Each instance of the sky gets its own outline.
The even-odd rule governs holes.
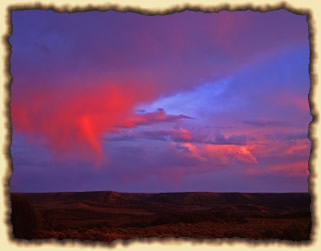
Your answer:
[[[188,192],[199,191],[222,192],[308,192],[308,163],[311,145],[308,135],[309,124],[312,120],[308,99],[310,89],[308,24],[306,15],[298,15],[281,9],[267,12],[242,11],[210,13],[187,11],[166,15],[146,16],[130,12],[122,13],[113,11],[99,12],[58,13],[48,10],[12,11],[12,34],[9,40],[12,47],[10,61],[12,78],[10,105],[11,109],[12,135],[11,153],[13,164],[13,175],[10,181],[11,192],[45,192],[110,190],[121,192]]]

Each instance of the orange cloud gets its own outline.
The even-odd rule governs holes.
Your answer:
[[[202,160],[208,160],[214,158],[219,161],[223,164],[230,164],[230,162],[236,160],[243,163],[248,164],[254,164],[258,163],[256,158],[252,152],[255,147],[254,145],[226,145],[204,144],[193,144],[188,142],[181,145],[189,152],[187,153],[190,157]]]
[[[184,143],[183,146],[189,151],[189,155],[194,158],[201,160],[204,160],[204,156],[203,158],[200,153],[198,148],[194,145],[190,143]]]
[[[255,156],[253,155],[252,150],[254,149],[254,145],[246,145],[242,146],[234,145],[206,145],[205,148],[206,153],[217,158],[219,158],[223,159],[224,163],[227,163],[231,157],[232,157],[243,163],[250,164],[256,164],[257,160]]]

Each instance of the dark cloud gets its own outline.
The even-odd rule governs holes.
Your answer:
[[[185,119],[191,119],[193,118],[186,115],[181,114],[177,115],[170,115],[165,113],[164,109],[160,108],[157,111],[148,113],[143,113],[137,114],[133,117],[128,119],[125,123],[120,125],[119,127],[124,128],[133,128],[142,125],[151,125],[157,123],[173,123],[180,120]]]
[[[249,140],[254,140],[254,137],[249,137],[245,135],[237,135],[225,136],[221,133],[217,132],[213,138],[212,135],[192,131],[185,128],[171,128],[173,129],[151,130],[143,130],[135,132],[122,131],[107,138],[107,140],[118,141],[128,141],[140,139],[146,139],[164,141],[171,141],[179,143],[184,142],[215,145],[247,145]]]

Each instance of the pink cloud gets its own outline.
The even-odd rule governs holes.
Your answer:
[[[299,162],[295,162],[280,164],[273,165],[269,170],[269,172],[278,173],[284,173],[289,176],[304,176],[309,175],[308,166],[308,162],[306,161],[297,161]]]
[[[308,162],[310,147],[310,143],[308,139],[298,139],[293,143],[288,142],[290,141],[279,140],[261,145],[258,145],[254,152],[258,158],[273,159],[281,159],[279,163],[266,164],[263,166],[252,167],[248,167],[245,171],[245,175],[268,175],[277,173],[282,174],[288,176],[305,176],[309,174],[308,167]]]
[[[282,174],[290,177],[297,176],[305,176],[309,175],[308,165],[308,161],[301,161],[291,162],[290,160],[290,162],[275,164],[265,167],[249,167],[245,169],[245,174],[247,175],[254,176],[263,175]]]
[[[235,145],[225,145],[203,144],[195,144],[188,142],[181,145],[183,147],[187,150],[187,154],[190,158],[194,158],[203,161],[209,161],[214,160],[218,163],[220,163],[224,165],[233,164],[235,161],[246,164],[257,164],[258,162],[256,158],[252,152],[255,147],[254,145],[241,145],[243,146]]]
[[[82,153],[78,156],[89,155],[94,155],[95,160],[99,162],[102,157],[102,148],[100,142],[103,134],[110,132],[117,126],[125,122],[128,118],[134,114],[133,108],[142,102],[150,101],[154,94],[152,90],[141,88],[139,89],[119,84],[110,84],[106,85],[96,86],[92,89],[78,88],[65,88],[58,91],[55,89],[40,89],[22,97],[14,96],[11,101],[11,108],[12,122],[14,130],[27,134],[30,139],[35,139],[40,136],[44,136],[47,140],[50,147],[54,152],[65,153],[75,152]]]
[[[230,160],[232,158],[242,163],[249,164],[257,164],[257,160],[252,151],[255,147],[254,145],[246,145],[242,146],[234,145],[206,145],[204,150],[209,156],[222,159],[223,163],[227,164]]]
[[[252,150],[256,156],[261,158],[276,157],[288,157],[302,155],[309,157],[310,146],[310,142],[308,138],[305,139],[295,139],[294,143],[288,140],[280,139],[273,139],[271,140],[265,139],[260,142],[257,142],[256,148]]]
[[[285,94],[277,97],[273,99],[273,102],[278,105],[280,106],[284,106],[293,107],[303,112],[308,112],[310,111],[309,100],[308,102],[308,98],[307,94],[306,96],[291,94],[287,93]]]
[[[201,160],[205,160],[205,158],[203,157],[199,151],[199,150],[196,146],[191,143],[184,143],[183,146],[188,150],[189,154],[190,157]]]
[[[294,155],[300,152],[305,152],[310,150],[310,146],[308,140],[304,140],[304,139],[302,140],[297,140],[295,144],[290,146],[285,152],[288,155]]]

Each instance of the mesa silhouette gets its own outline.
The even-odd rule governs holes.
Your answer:
[[[249,239],[266,240],[270,239],[300,241],[310,241],[311,227],[310,195],[306,193],[222,193],[200,192],[164,193],[121,193],[110,191],[100,191],[96,192],[70,192],[48,193],[11,193],[12,211],[11,218],[13,229],[13,237],[20,239],[66,239],[87,240],[108,242],[119,239],[155,237],[159,238],[168,237],[182,237],[211,239],[236,237]]]

